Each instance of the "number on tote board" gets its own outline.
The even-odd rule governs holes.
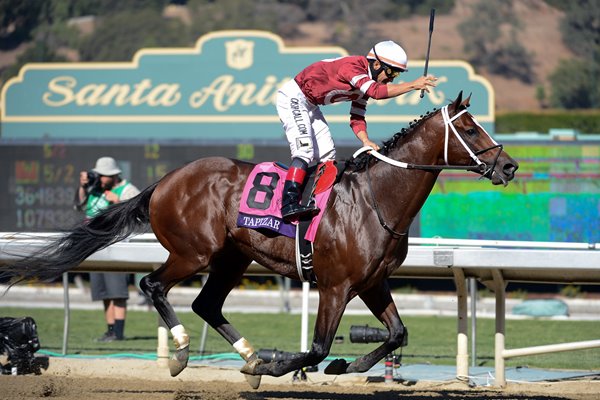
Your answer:
[[[36,229],[45,228],[56,229],[64,226],[74,219],[74,215],[72,210],[34,209],[22,209],[20,208],[16,210],[16,225],[18,229]]]
[[[23,207],[42,206],[71,206],[73,203],[75,195],[75,187],[49,187],[43,186],[39,187],[18,185],[15,190],[15,205]]]
[[[74,184],[75,182],[74,166],[70,164],[62,166],[57,166],[53,164],[43,164],[43,178],[44,183],[50,183],[54,184],[59,183],[70,184]]]

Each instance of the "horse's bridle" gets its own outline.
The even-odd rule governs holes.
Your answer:
[[[483,177],[491,179],[499,157],[503,149],[503,145],[497,143],[477,121],[471,114],[471,118],[475,123],[490,139],[494,144],[493,146],[474,152],[470,148],[458,133],[453,123],[458,118],[463,114],[468,112],[466,108],[452,117],[449,117],[448,104],[441,109],[444,122],[445,130],[444,159],[446,165],[422,165],[400,162],[379,153],[370,146],[365,146],[356,151],[353,155],[354,158],[363,153],[368,151],[370,155],[387,163],[394,166],[407,169],[432,170],[464,170],[477,172]],[[468,153],[471,158],[476,164],[471,166],[449,165],[448,160],[449,132],[451,129],[457,139]],[[377,214],[380,223],[393,237],[397,239],[408,234],[408,232],[400,233],[394,230],[386,224],[377,205],[369,174],[368,167],[369,163],[367,162],[366,167],[367,181],[373,202],[373,207]],[[480,160],[478,156],[494,149],[498,149],[491,167]]]
[[[484,177],[490,178],[497,163],[497,161],[503,149],[503,145],[496,142],[478,122],[471,114],[471,118],[475,123],[490,139],[494,145],[478,151],[474,153],[458,133],[453,123],[453,121],[465,113],[467,113],[467,109],[462,110],[451,118],[450,118],[447,105],[440,109],[444,120],[445,130],[444,160],[446,165],[439,169],[450,169],[449,167],[453,167],[452,169],[461,169],[456,166],[449,166],[448,161],[449,129],[451,129],[455,136],[477,165],[466,167],[463,169],[479,172]],[[494,159],[493,164],[489,167],[476,156],[487,152],[497,148],[499,149]]]
[[[484,149],[473,152],[458,133],[452,122],[468,111],[464,109],[451,118],[449,117],[448,108],[448,104],[441,109],[441,112],[444,120],[445,130],[444,159],[446,165],[423,165],[408,163],[397,161],[379,153],[370,146],[365,146],[359,149],[353,154],[353,158],[367,151],[372,156],[391,165],[406,169],[433,170],[462,170],[478,172],[484,177],[490,178],[497,163],[497,161],[503,149],[503,145],[497,143],[477,121],[471,114],[471,118],[476,124],[490,139],[494,145]],[[448,164],[447,156],[449,143],[449,130],[451,129],[455,136],[477,165],[464,166]],[[478,158],[477,156],[494,149],[499,149],[491,166],[489,166]]]

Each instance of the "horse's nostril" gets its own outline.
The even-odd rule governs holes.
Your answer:
[[[513,165],[515,164],[508,163],[503,166],[503,171],[506,176],[513,177],[514,173],[518,168],[518,166]]]

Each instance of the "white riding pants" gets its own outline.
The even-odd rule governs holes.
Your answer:
[[[277,111],[284,128],[290,147],[292,158],[299,158],[310,164],[314,161],[319,162],[334,160],[336,154],[333,140],[327,123],[319,107],[308,101],[296,82],[292,79],[280,88],[277,95]]]

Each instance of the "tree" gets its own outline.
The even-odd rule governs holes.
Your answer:
[[[538,103],[541,108],[547,108],[546,97],[546,91],[543,85],[537,85],[536,88],[535,96]]]
[[[532,83],[535,77],[532,68],[533,56],[514,38],[505,45],[501,46],[494,50],[490,56],[490,60],[487,66],[490,72],[509,77],[516,78],[526,83]]]
[[[131,60],[136,51],[142,48],[153,47],[186,46],[190,44],[189,32],[180,20],[168,20],[162,17],[158,11],[150,9],[139,11],[125,11],[115,14],[107,15],[101,19],[98,27],[93,34],[82,40],[79,50],[81,61],[124,61]]]
[[[14,49],[24,42],[31,39],[31,33],[37,24],[40,12],[42,8],[43,2],[39,1],[9,0],[0,0],[0,50]]]
[[[598,55],[600,47],[600,2],[596,0],[571,0],[567,9],[565,17],[561,22],[561,29],[565,44],[576,54],[589,60],[594,60]],[[600,62],[600,59],[596,58],[596,62]]]
[[[292,37],[298,34],[298,25],[307,19],[307,15],[303,7],[304,1],[292,1],[260,0],[251,2],[244,0],[222,0],[218,1],[196,0],[190,0],[187,5],[192,15],[192,36],[196,38],[210,31],[228,29],[256,29],[272,31],[284,37]]]
[[[598,82],[597,69],[593,64],[584,60],[580,60],[574,59],[561,62],[549,78],[552,86],[551,104],[556,107],[571,109],[582,108],[595,108],[600,107],[600,87]]]
[[[577,60],[567,61],[560,64],[549,78],[552,84],[552,105],[567,108],[595,108],[600,106],[600,2],[593,0],[573,0],[565,4],[565,17],[561,22],[561,31],[565,45],[581,58]]]
[[[534,58],[517,40],[517,30],[520,26],[520,20],[514,13],[512,0],[497,0],[492,2],[488,1],[480,1],[472,6],[472,13],[457,27],[464,41],[464,49],[468,56],[469,61],[474,65],[487,68],[491,72],[508,77],[515,78],[527,83],[533,82],[535,76],[531,65]]]
[[[441,14],[448,13],[454,8],[455,2],[454,0],[391,0],[396,4],[400,6],[404,6],[408,7],[408,15],[418,14],[423,15],[429,15],[431,8],[436,9],[436,14]]]
[[[0,76],[0,80],[4,83],[10,78],[17,75],[20,69],[27,63],[44,62],[60,62],[65,61],[65,58],[56,54],[53,50],[49,49],[42,41],[36,41],[34,45],[29,47],[26,51],[17,58],[17,62],[4,70],[2,72]]]

